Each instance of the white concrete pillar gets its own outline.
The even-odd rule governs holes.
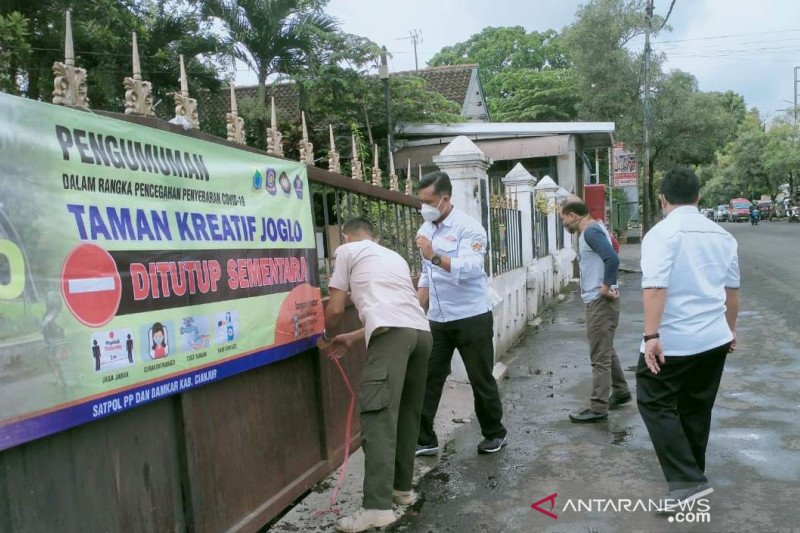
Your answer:
[[[447,145],[438,156],[432,158],[434,163],[449,176],[453,187],[452,201],[454,205],[477,220],[482,222],[482,205],[486,200],[481,194],[481,182],[483,182],[488,195],[488,177],[487,170],[492,162],[474,143],[465,136],[459,136]]]
[[[522,223],[521,225],[523,266],[527,266],[531,264],[535,257],[535,251],[533,245],[533,237],[532,214],[535,207],[533,203],[534,188],[536,184],[536,178],[529,173],[520,163],[518,163],[502,180],[505,186],[506,193],[516,198],[518,203],[518,208],[521,212]]]

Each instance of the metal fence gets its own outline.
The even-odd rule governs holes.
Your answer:
[[[323,295],[327,294],[328,280],[332,271],[334,251],[343,241],[341,228],[352,217],[361,217],[371,222],[375,229],[377,242],[398,253],[406,259],[414,277],[420,273],[421,258],[415,243],[416,233],[423,221],[419,213],[420,204],[417,199],[360,181],[338,175],[310,166],[308,171],[311,184],[312,204],[319,265],[320,283]]]
[[[548,214],[539,210],[534,207],[532,215],[533,233],[534,246],[536,258],[541,258],[547,256],[549,252],[548,221]]]
[[[555,216],[556,249],[560,250],[564,248],[564,226],[560,216]]]
[[[491,243],[490,254],[493,274],[497,275],[523,266],[521,223],[522,218],[520,210],[501,207],[491,207],[490,211],[491,229]]]

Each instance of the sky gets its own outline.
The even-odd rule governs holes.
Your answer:
[[[721,91],[732,90],[744,96],[748,107],[758,107],[764,119],[768,119],[792,107],[794,66],[800,66],[800,0],[677,0],[668,23],[673,28],[672,32],[663,32],[653,42],[654,52],[667,54],[666,68],[688,71],[698,79],[701,91]],[[390,72],[414,70],[414,54],[409,32],[417,29],[423,41],[417,45],[420,68],[442,48],[465,40],[485,27],[522,25],[527,31],[559,30],[573,22],[580,0],[404,0],[400,2],[384,0],[331,0],[326,11],[338,19],[343,31],[364,36],[388,48],[390,54]],[[237,84],[255,84],[255,75],[241,72],[237,76]],[[671,0],[655,0],[656,13],[665,16]],[[643,47],[643,39],[631,44]]]

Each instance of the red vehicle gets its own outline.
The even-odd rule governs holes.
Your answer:
[[[729,201],[729,216],[731,221],[741,222],[742,221],[748,221],[750,217],[750,213],[752,208],[752,203],[745,198],[736,198]]]

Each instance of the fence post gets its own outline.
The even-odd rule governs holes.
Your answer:
[[[535,257],[535,251],[533,247],[533,225],[527,222],[532,220],[532,215],[535,208],[533,204],[533,194],[536,183],[536,178],[532,175],[523,167],[521,163],[518,163],[502,180],[505,186],[506,192],[516,199],[523,223],[521,225],[522,247],[522,265],[527,266],[531,264]]]
[[[485,155],[474,143],[465,136],[459,136],[447,145],[438,156],[432,157],[433,161],[440,169],[449,175],[453,189],[452,202],[460,209],[483,223],[489,233],[488,218],[488,177],[487,170],[492,163],[490,158]]]

